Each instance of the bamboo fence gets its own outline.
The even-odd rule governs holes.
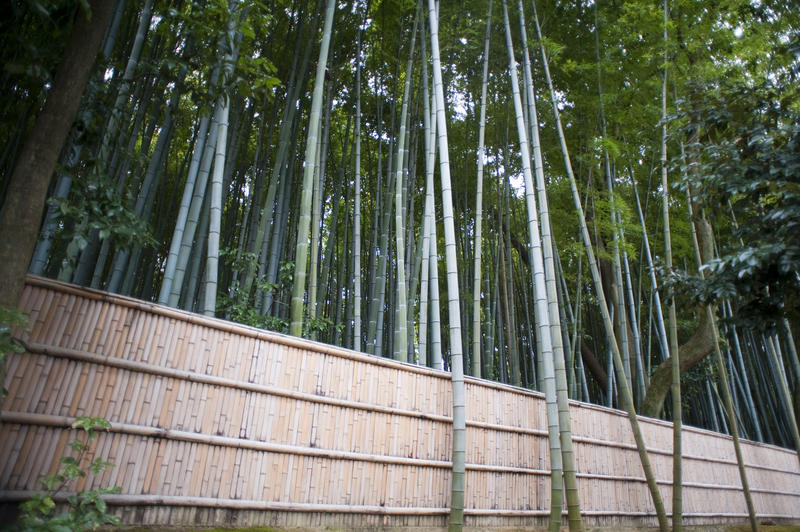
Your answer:
[[[30,314],[30,331],[19,331],[29,351],[9,358],[0,447],[0,501],[9,504],[31,496],[43,475],[55,473],[76,431],[69,427],[77,415],[105,416],[113,425],[92,444],[92,455],[115,463],[99,476],[78,480],[64,493],[119,485],[120,492],[106,499],[127,525],[259,525],[317,527],[445,527],[448,513],[451,446],[451,387],[448,373],[397,362],[37,277],[29,277],[22,304]],[[468,527],[542,527],[549,513],[549,465],[545,408],[542,394],[468,377],[467,382],[467,461],[465,513]],[[638,526],[655,524],[655,515],[626,416],[618,411],[573,401],[571,412],[583,515],[590,525]],[[747,519],[731,438],[700,429],[684,427],[684,518],[690,524],[734,522]],[[800,520],[800,471],[795,453],[770,445],[742,442],[755,507],[761,519],[785,521]],[[642,418],[643,429],[664,501],[671,501],[672,436],[670,423]]]

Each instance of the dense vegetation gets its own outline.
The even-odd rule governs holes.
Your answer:
[[[30,272],[432,367],[451,369],[455,356],[468,374],[625,409],[628,387],[636,411],[721,431],[800,449],[795,418],[800,409],[800,365],[791,335],[800,327],[800,13],[790,1],[554,2],[447,1],[439,6],[438,43],[432,40],[428,3],[403,0],[316,2],[273,0],[147,0],[117,3],[100,49],[51,183]],[[73,0],[12,1],[1,6],[0,199],[5,206],[17,160],[68,51],[72,24],[87,7]],[[445,110],[436,105],[435,74],[441,71]],[[509,74],[509,53],[517,60],[519,82]],[[594,277],[587,252],[596,253],[599,270]],[[729,387],[735,421],[726,409]]]

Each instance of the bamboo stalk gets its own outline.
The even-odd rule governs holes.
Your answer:
[[[67,294],[82,295],[87,298],[166,317],[178,319],[189,325],[199,325],[218,330],[267,341],[289,347],[295,347],[314,352],[335,355],[358,361],[366,361],[378,366],[393,367],[401,367],[405,370],[421,374],[434,376],[449,382],[449,374],[441,371],[437,371],[411,364],[373,357],[336,346],[305,340],[274,332],[201,315],[169,307],[88,288],[84,289],[62,282],[30,275],[25,279],[32,286],[56,290]],[[106,330],[99,322],[96,330]]]
[[[574,175],[571,168],[571,164],[559,116],[551,77],[544,47],[540,46],[542,54],[542,63],[550,90],[552,103],[566,168],[569,175],[573,198],[579,217],[582,235],[595,288],[595,292],[597,297],[607,335],[612,348],[613,360],[619,382],[619,386],[624,406],[627,412],[633,434],[639,450],[641,465],[647,477],[653,503],[658,515],[659,527],[663,532],[668,529],[666,515],[660,493],[657,487],[656,479],[651,467],[644,440],[633,403],[632,397],[625,378],[623,363],[614,334],[608,307],[604,295],[598,267],[595,257]],[[533,1],[533,13],[538,35],[541,41],[541,30],[536,12],[535,3]]]

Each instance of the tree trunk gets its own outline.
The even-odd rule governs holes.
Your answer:
[[[48,188],[61,150],[74,120],[93,67],[101,41],[114,11],[115,1],[89,0],[90,13],[79,7],[65,53],[48,94],[45,104],[20,152],[8,186],[0,217],[0,234],[5,235],[0,241],[0,306],[15,308],[24,289],[24,279],[37,239]]]

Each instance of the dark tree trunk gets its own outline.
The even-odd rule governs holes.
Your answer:
[[[693,336],[684,344],[679,347],[680,373],[684,374],[714,350],[713,336],[711,324],[705,313],[698,313],[698,326]],[[641,415],[657,418],[663,408],[664,401],[670,388],[673,358],[671,357],[658,366],[651,377],[644,402],[641,409]]]
[[[16,162],[0,216],[0,278],[0,306],[15,308],[21,296],[25,277],[36,242],[49,184],[55,169],[59,155],[76,115],[103,37],[117,1],[90,0],[91,13],[81,9],[77,10],[71,36],[43,108],[36,120]]]

